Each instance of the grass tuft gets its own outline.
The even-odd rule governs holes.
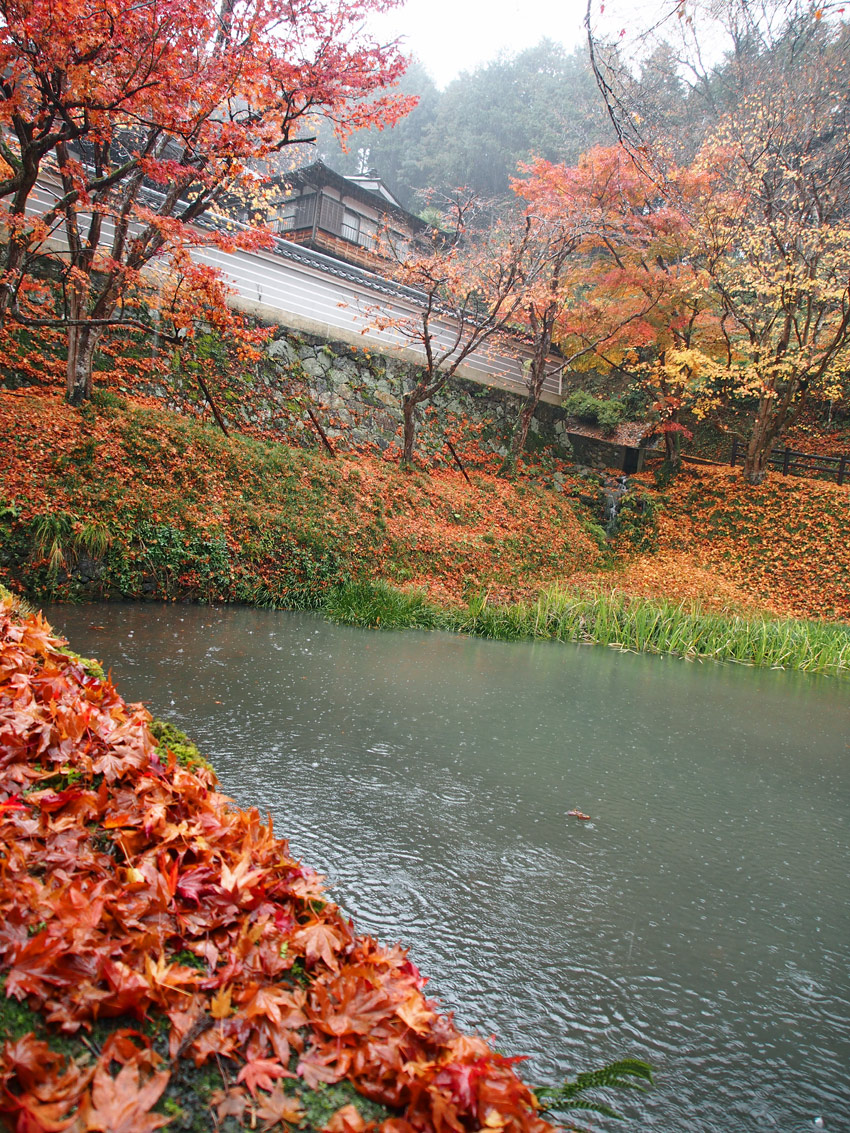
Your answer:
[[[850,628],[847,624],[761,617],[725,616],[684,604],[677,605],[624,597],[617,594],[583,595],[555,586],[544,593],[536,603],[504,608],[470,610],[467,622],[457,628],[502,640],[528,637],[599,644],[634,651],[678,656],[690,660],[710,660],[833,675],[850,674]]]
[[[557,587],[546,590],[536,602],[507,605],[489,604],[486,595],[477,594],[465,609],[444,609],[430,603],[422,592],[403,592],[383,582],[346,584],[330,591],[320,608],[327,617],[342,624],[385,629],[408,628],[448,630],[503,641],[538,639],[603,645],[634,652],[670,655],[690,660],[726,662],[836,676],[850,676],[850,626],[840,623],[719,615],[683,603],[677,605],[630,598],[615,593],[588,595]]]
[[[384,582],[349,582],[330,591],[322,606],[322,612],[332,620],[342,624],[374,628],[415,628],[420,629],[453,628],[450,615],[431,603],[423,593],[402,591]]]

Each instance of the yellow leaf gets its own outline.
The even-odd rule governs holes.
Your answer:
[[[218,993],[212,998],[210,1008],[210,1016],[214,1019],[219,1020],[227,1018],[233,1013],[233,1009],[231,1005],[232,987],[228,986],[220,989]]]
[[[484,1127],[488,1129],[501,1129],[507,1124],[507,1118],[494,1109],[489,1109],[485,1117],[483,1123]]]

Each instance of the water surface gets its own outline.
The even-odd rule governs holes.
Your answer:
[[[270,812],[298,855],[330,877],[335,898],[354,916],[359,929],[408,946],[435,994],[465,1028],[496,1035],[499,1049],[530,1055],[523,1076],[541,1084],[622,1056],[644,1057],[654,1065],[659,1083],[647,1096],[619,1103],[639,1127],[660,1131],[812,1130],[820,1116],[827,1130],[850,1130],[850,921],[847,880],[850,771],[847,683],[791,675],[620,654],[604,649],[548,644],[501,644],[437,633],[380,633],[336,627],[309,615],[239,609],[114,605],[48,611],[76,648],[110,665],[122,692],[185,729],[213,761],[224,788],[240,802]],[[576,806],[592,816],[589,823],[568,816]]]

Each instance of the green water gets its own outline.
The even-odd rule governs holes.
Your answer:
[[[850,1130],[850,921],[847,872],[850,819],[850,689],[846,682],[618,654],[609,650],[551,644],[500,644],[440,634],[380,633],[335,627],[308,615],[237,609],[113,605],[48,611],[78,649],[103,659],[124,692],[185,729],[211,758],[228,794],[271,813],[299,856],[329,875],[336,899],[354,916],[359,930],[404,943],[431,981],[427,987],[465,1027],[496,1035],[500,1049],[529,1055],[525,1078],[541,1084],[624,1055],[647,1058],[654,1065],[659,1084],[645,1097],[621,1103],[637,1128],[667,1131],[783,1130]],[[591,815],[589,823],[568,816],[575,807]]]

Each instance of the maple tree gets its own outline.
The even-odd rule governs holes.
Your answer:
[[[526,275],[525,261],[530,239],[530,225],[506,233],[497,226],[480,228],[482,201],[462,190],[443,198],[431,197],[432,208],[439,208],[440,226],[433,229],[430,246],[385,242],[390,269],[395,279],[410,291],[411,313],[397,316],[377,311],[372,319],[379,330],[391,329],[416,352],[417,369],[402,397],[403,424],[402,463],[409,466],[414,458],[417,409],[445,386],[474,352],[484,351],[513,326],[523,298]]]
[[[532,254],[537,261],[528,268],[526,292],[522,308],[533,351],[527,380],[528,392],[512,440],[508,463],[513,466],[524,445],[532,415],[538,403],[547,371],[551,369],[550,344],[560,347],[562,371],[583,362],[607,369],[619,362],[638,375],[648,370],[645,350],[687,346],[702,308],[691,269],[683,265],[683,217],[662,199],[623,147],[594,148],[571,167],[539,159],[520,168],[524,176],[513,181],[514,192],[526,202],[526,214],[533,224]]]
[[[763,480],[772,444],[791,426],[812,396],[833,398],[845,391],[850,329],[850,232],[847,219],[850,200],[848,25],[828,17],[835,6],[812,7],[792,1],[761,10],[736,0],[712,8],[713,26],[731,47],[723,65],[710,74],[702,59],[706,14],[699,5],[679,6],[679,28],[683,36],[681,67],[687,66],[711,110],[702,130],[702,143],[689,171],[692,191],[685,193],[672,155],[678,142],[624,65],[613,62],[596,72],[621,138],[661,198],[680,209],[688,224],[687,262],[722,334],[709,343],[691,343],[661,363],[674,374],[696,370],[714,388],[754,409],[743,474],[752,484]],[[588,24],[592,50],[600,47],[591,30],[589,5]]]
[[[5,236],[0,313],[33,327],[61,327],[67,334],[67,396],[75,404],[90,396],[94,351],[106,327],[121,326],[180,338],[200,316],[213,325],[230,325],[222,276],[201,255],[204,248],[254,247],[269,243],[269,234],[216,219],[202,226],[198,223],[240,190],[256,185],[268,161],[296,140],[310,113],[325,113],[341,132],[398,118],[411,104],[386,90],[403,71],[405,61],[394,44],[378,44],[362,28],[368,14],[393,6],[390,0],[296,0],[285,7],[259,0],[219,5],[208,0],[164,0],[139,4],[113,0],[58,5],[52,0],[7,1],[0,10],[0,125],[4,166],[0,181]],[[43,275],[53,275],[55,286],[45,286]]]
[[[518,318],[522,318],[531,346],[531,356],[524,365],[527,393],[514,425],[503,465],[503,472],[513,474],[526,443],[529,429],[547,377],[566,368],[574,358],[552,361],[552,348],[557,323],[570,301],[571,293],[567,288],[567,266],[586,234],[584,217],[571,217],[560,211],[556,216],[540,215],[539,201],[534,201],[534,214],[531,203],[524,219],[529,229],[526,244],[525,283]],[[513,184],[516,191],[527,193]],[[586,352],[583,348],[575,354]]]
[[[823,153],[825,122],[805,109],[783,106],[778,119],[767,107],[752,106],[755,119],[743,127],[726,123],[698,157],[698,165],[710,171],[713,192],[699,201],[695,219],[695,245],[727,329],[725,358],[719,359],[735,396],[755,400],[756,408],[745,459],[744,473],[753,484],[764,478],[771,448],[784,429],[795,422],[810,396],[839,397],[845,389],[850,350],[850,156],[845,129]],[[818,96],[829,100],[832,92],[822,89]],[[820,84],[814,72],[809,81]]]

